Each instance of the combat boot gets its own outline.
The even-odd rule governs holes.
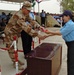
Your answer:
[[[24,67],[21,67],[23,66],[18,63],[18,70],[24,70]],[[16,64],[14,62],[13,64],[14,68],[16,68]]]
[[[21,65],[24,65],[24,63],[19,60],[18,59],[18,63]]]

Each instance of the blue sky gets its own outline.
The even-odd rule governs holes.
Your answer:
[[[51,0],[47,1],[44,1],[39,4],[39,10],[40,8],[39,12],[41,12],[41,10],[45,10],[46,12],[53,13],[60,13],[60,6],[59,2],[56,1],[58,0]],[[6,10],[19,10],[21,6],[18,4],[14,4],[8,3],[10,4],[6,3],[0,3],[0,10],[3,10],[1,9]],[[37,13],[38,11],[38,3],[36,3],[35,8],[34,8]]]

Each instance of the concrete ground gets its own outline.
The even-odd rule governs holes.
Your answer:
[[[67,48],[64,41],[61,36],[51,36],[47,38],[46,39],[41,41],[41,43],[45,42],[50,43],[55,43],[62,44],[62,63],[60,71],[58,75],[67,75],[67,65],[66,60],[67,62],[67,56],[66,58],[67,54]],[[0,50],[0,59],[1,71],[1,75],[15,75],[16,74],[16,70],[17,69],[13,68],[12,62],[8,55],[7,51],[5,51],[1,49]],[[24,60],[24,56],[23,52],[19,52],[19,59],[23,62],[25,63],[24,68],[28,67],[27,66],[27,63],[25,59]],[[19,37],[18,49],[21,49],[22,51],[22,45],[21,40]],[[0,48],[5,47],[5,43],[4,45],[2,40],[0,40]],[[49,30],[53,30],[54,31],[59,30],[59,28],[48,28]],[[39,45],[38,41],[38,37],[37,40],[37,42],[35,42],[35,47]],[[19,72],[21,72],[20,70]]]

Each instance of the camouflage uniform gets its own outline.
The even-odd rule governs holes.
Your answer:
[[[14,14],[13,15],[6,26],[4,31],[6,38],[5,36],[6,47],[9,48],[13,41],[13,37],[16,36],[17,37],[17,41],[20,36],[20,32],[23,30],[29,34],[29,35],[33,36],[37,36],[36,30],[35,32],[32,28],[29,32],[28,29],[30,28],[26,23],[26,21],[28,21],[32,24],[34,24],[34,28],[35,27],[39,26],[37,27],[41,26],[39,25],[35,22],[33,22],[29,16],[30,15],[26,15],[22,14],[22,10],[20,10]],[[12,46],[8,51],[10,57],[13,62],[15,62],[14,52],[14,48]]]

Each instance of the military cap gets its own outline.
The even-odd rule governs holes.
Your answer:
[[[32,5],[31,4],[29,1],[25,1],[24,0],[23,5],[27,10],[31,10]]]
[[[70,10],[66,10],[63,12],[64,13],[59,16],[61,17],[66,16],[70,16],[71,19],[72,17],[72,12]]]

